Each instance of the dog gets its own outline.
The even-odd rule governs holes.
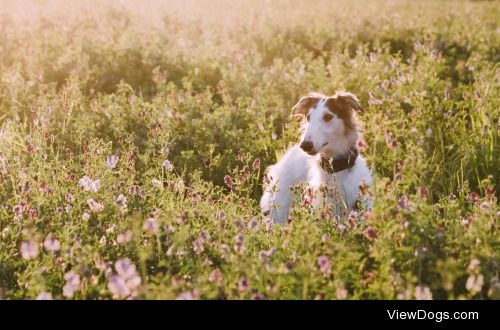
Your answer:
[[[293,197],[292,187],[303,182],[308,182],[308,187],[306,197],[312,207],[330,206],[334,216],[343,217],[355,208],[359,202],[358,195],[360,188],[369,187],[372,183],[372,176],[363,157],[358,153],[357,143],[360,135],[358,123],[355,116],[355,111],[361,110],[360,102],[354,94],[346,92],[338,92],[332,96],[328,96],[318,93],[310,93],[300,98],[292,110],[292,115],[302,117],[302,135],[299,143],[291,147],[277,163],[267,168],[263,195],[260,201],[260,205],[264,215],[270,217],[274,223],[284,224],[287,220]],[[364,202],[364,208],[372,209],[372,200],[367,198]]]

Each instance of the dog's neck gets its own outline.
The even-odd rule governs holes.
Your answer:
[[[355,164],[356,160],[358,156],[358,150],[354,145],[349,151],[344,154],[331,157],[325,158],[322,154],[320,160],[320,165],[322,169],[329,173],[334,173],[342,171],[348,169],[352,168]]]
[[[356,147],[356,143],[358,136],[357,132],[354,131],[343,139],[338,139],[334,145],[334,147],[330,149],[320,153],[320,158],[319,163],[322,169],[329,173],[334,173],[339,172],[343,170],[352,168],[355,164],[356,160],[358,156],[358,151]]]

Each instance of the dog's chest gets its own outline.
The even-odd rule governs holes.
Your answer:
[[[359,187],[359,181],[355,173],[351,168],[347,170],[342,171],[335,173],[330,173],[323,171],[323,181],[326,188],[328,192],[328,197],[333,200],[336,204],[341,203],[349,209],[352,209],[356,201]]]

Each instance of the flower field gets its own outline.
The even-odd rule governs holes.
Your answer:
[[[500,210],[498,203],[500,184],[500,7],[496,1],[424,1],[228,0],[122,1],[2,0],[0,7],[0,299],[500,299]],[[289,115],[299,97],[311,91],[333,94],[340,89],[358,96],[363,108],[357,115],[363,127],[363,140],[357,143],[373,174],[375,182],[367,193],[374,197],[374,209],[351,212],[347,218],[333,218],[328,211],[303,205],[303,186],[294,187],[296,202],[287,225],[279,226],[262,215],[259,206],[265,170],[299,139],[299,121]]]

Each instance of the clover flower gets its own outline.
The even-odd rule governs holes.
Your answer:
[[[258,223],[257,219],[253,218],[248,222],[247,227],[249,229],[256,229],[254,230],[258,229],[259,225],[259,221]]]
[[[141,284],[141,279],[137,273],[135,264],[132,263],[130,259],[126,258],[122,258],[115,262],[115,270],[117,274],[110,277],[108,281],[108,288],[116,297],[121,298],[134,297],[138,292],[138,290]]]
[[[403,195],[399,200],[398,205],[402,210],[406,210],[406,211],[410,209],[410,203],[408,197],[405,195]]]
[[[466,282],[466,289],[472,293],[473,295],[481,291],[482,288],[484,283],[484,278],[482,274],[477,274],[479,275],[473,275],[469,276]]]
[[[49,234],[45,240],[43,244],[43,245],[47,251],[52,252],[59,251],[60,249],[60,244],[56,237],[55,237],[51,234]]]
[[[366,149],[368,145],[367,144],[363,137],[361,137],[357,140],[356,145],[357,149],[362,151]]]
[[[331,264],[329,258],[326,256],[319,256],[317,262],[318,265],[320,270],[324,275],[329,276],[331,273]]]
[[[249,281],[245,278],[242,277],[238,282],[238,288],[239,292],[244,293],[242,292],[247,292],[249,289]]]
[[[179,295],[176,299],[177,300],[194,300],[199,299],[199,292],[198,290],[194,290],[192,291],[184,292]]]
[[[133,237],[133,232],[130,230],[126,230],[126,231],[117,235],[117,243],[119,244],[123,244],[131,241]]]
[[[83,176],[79,181],[80,186],[85,190],[83,191],[92,192],[96,192],[99,190],[100,186],[100,181],[98,180],[93,180],[88,177],[89,176]]]
[[[106,228],[105,232],[109,234],[109,233],[113,233],[115,230],[117,226],[115,223],[112,223],[111,225]]]
[[[469,264],[468,267],[468,271],[472,273],[475,273],[479,272],[480,268],[480,261],[477,259],[472,259]]]
[[[158,231],[158,226],[156,220],[153,218],[149,218],[144,222],[143,226],[143,230],[152,234],[156,234]]]
[[[475,203],[476,202],[480,199],[480,195],[478,193],[474,192],[470,192],[467,197],[468,200]]]
[[[119,276],[115,275],[114,275],[109,278],[108,283],[108,288],[112,293],[118,297],[123,298],[128,297],[131,293],[131,292],[126,283],[125,279]]]
[[[155,186],[157,188],[162,188],[163,186],[162,182],[160,180],[156,179],[152,179],[151,181],[154,187]]]
[[[415,296],[416,300],[432,300],[433,298],[430,288],[424,285],[420,285],[415,288]]]
[[[194,252],[198,254],[204,251],[204,246],[210,239],[210,233],[209,235],[208,231],[205,230],[200,233],[200,234],[193,242],[193,248]]]
[[[487,201],[482,202],[479,206],[479,210],[480,209],[482,213],[487,213],[491,206],[491,203]]]
[[[63,289],[63,296],[70,298],[74,296],[75,291],[77,291],[78,287],[80,284],[80,275],[73,271],[69,271],[71,272],[66,273],[64,277],[65,281],[66,279],[66,283]]]
[[[369,239],[369,240],[373,240],[377,238],[378,237],[378,233],[377,233],[376,229],[370,226],[367,226],[363,233],[365,234],[363,235]]]
[[[30,208],[28,211],[28,215],[30,219],[34,219],[38,217],[38,213],[37,209],[33,208]]]
[[[127,202],[127,198],[122,194],[120,194],[115,201],[115,205],[119,208],[122,213],[124,213],[126,212],[128,207]]]
[[[38,245],[32,240],[27,240],[29,241],[24,241],[21,245],[21,254],[24,259],[28,260],[34,258],[38,255],[39,250],[38,249]]]
[[[218,269],[216,269],[212,271],[209,276],[209,281],[212,282],[221,283],[222,279],[222,274],[220,270]]]
[[[36,300],[53,300],[52,294],[48,292],[44,292],[46,291],[39,293],[37,297],[36,296]]]
[[[266,297],[262,294],[258,292],[257,293],[253,293],[251,297],[252,300],[264,300],[265,298]]]
[[[170,172],[171,171],[175,168],[174,167],[172,163],[171,163],[168,159],[163,162],[163,166],[166,170]]]
[[[98,213],[102,212],[104,208],[102,204],[97,202],[92,199],[87,199],[87,204],[92,212],[94,213]]]
[[[269,248],[271,249],[265,250],[260,251],[258,255],[259,259],[263,260],[267,260],[272,257],[276,250],[274,247]]]
[[[339,299],[347,299],[348,291],[344,288],[337,288],[336,291],[336,298]]]
[[[64,197],[66,201],[66,202],[71,203],[74,201],[74,196],[70,193],[66,193],[64,196]]]
[[[242,252],[244,249],[244,238],[243,234],[239,233],[241,234],[236,235],[235,238],[234,250],[238,253]]]
[[[231,176],[227,175],[225,175],[224,178],[224,183],[230,188],[232,192],[235,192],[236,190],[234,186],[233,180],[232,180]]]
[[[113,169],[115,168],[117,164],[119,159],[118,156],[114,155],[109,155],[111,156],[108,156],[105,163],[107,168],[109,169]]]
[[[394,134],[392,132],[388,131],[385,134],[386,142],[387,146],[392,149],[396,148],[397,146],[397,142],[394,138]]]
[[[22,217],[23,213],[23,209],[21,205],[16,205],[13,207],[14,219],[16,220],[20,220]]]
[[[27,180],[27,183],[26,181],[22,187],[22,193],[25,194],[29,192],[30,188],[30,184]]]

